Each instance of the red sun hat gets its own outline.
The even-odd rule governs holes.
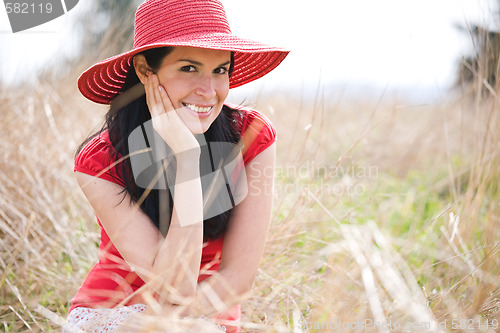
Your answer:
[[[289,52],[288,50],[237,37],[232,35],[223,6],[218,0],[147,0],[139,6],[135,15],[134,49],[102,61],[87,69],[78,79],[78,88],[83,95],[90,100],[102,104],[110,104],[117,95],[124,84],[127,73],[131,67],[133,57],[139,53],[148,49],[169,46],[185,46],[209,49],[234,51],[234,69],[230,79],[230,88],[237,87],[257,79],[270,72],[282,62]]]

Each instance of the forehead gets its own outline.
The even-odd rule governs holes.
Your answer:
[[[230,60],[230,51],[222,50],[205,49],[199,48],[178,46],[180,47],[175,47],[170,54],[164,59],[167,61],[178,61],[183,59],[186,60],[194,60],[201,63],[205,64],[220,64],[226,62]]]

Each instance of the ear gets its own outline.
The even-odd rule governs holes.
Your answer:
[[[133,66],[137,75],[139,79],[143,85],[145,83],[145,79],[148,75],[149,74],[153,73],[152,69],[148,66],[145,56],[142,54],[137,54],[133,59]]]

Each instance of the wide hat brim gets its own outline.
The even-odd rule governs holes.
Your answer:
[[[234,69],[230,79],[229,88],[234,88],[255,80],[267,74],[279,65],[288,54],[288,50],[241,38],[231,34],[219,33],[211,33],[211,34],[165,40],[158,43],[148,44],[102,61],[94,65],[81,74],[78,80],[78,88],[85,97],[94,102],[102,104],[110,104],[119,93],[125,81],[126,76],[132,65],[132,60],[135,55],[149,49],[170,46],[187,46],[208,49],[234,51]]]

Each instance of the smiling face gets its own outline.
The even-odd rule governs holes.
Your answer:
[[[220,113],[229,90],[230,51],[214,50],[186,47],[175,47],[163,60],[157,72],[160,84],[164,87],[178,115],[193,134],[200,134],[206,132],[210,126]]]

